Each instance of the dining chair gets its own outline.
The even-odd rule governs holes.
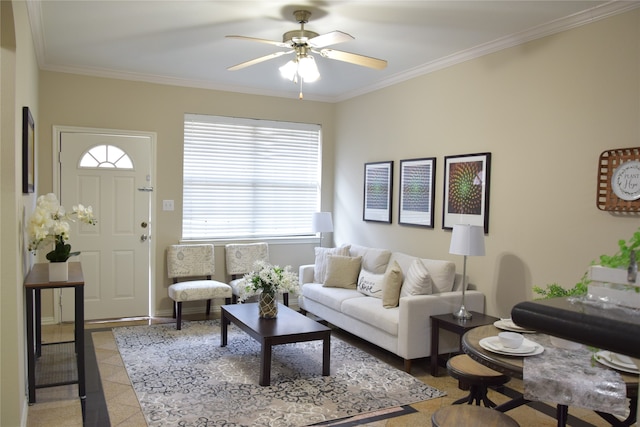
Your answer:
[[[231,304],[232,290],[228,284],[213,280],[212,277],[215,272],[214,246],[210,244],[180,245],[170,245],[167,249],[167,268],[168,276],[173,282],[168,289],[169,297],[174,301],[173,316],[176,320],[176,328],[181,331],[182,313],[182,302],[189,301],[207,300],[206,315],[210,315],[211,300],[217,298],[225,298],[225,304]]]

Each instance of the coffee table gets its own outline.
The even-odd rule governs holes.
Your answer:
[[[258,303],[244,303],[240,304],[222,305],[221,310],[222,316],[221,320],[222,328],[221,347],[227,346],[228,322],[233,323],[261,344],[261,362],[259,383],[262,387],[270,385],[272,350],[273,345],[319,340],[323,340],[323,355],[322,376],[330,376],[330,343],[331,329],[281,304],[278,304],[278,314],[276,318],[270,319],[263,319],[258,316]]]

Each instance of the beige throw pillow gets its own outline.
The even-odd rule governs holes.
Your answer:
[[[433,291],[433,282],[429,271],[420,259],[414,259],[412,262],[408,270],[400,293],[400,297],[415,295],[430,295]]]
[[[327,265],[326,276],[322,286],[329,287],[335,287],[352,289],[356,289],[356,285],[361,267],[361,257],[353,257],[334,255],[327,255],[328,260]]]
[[[398,306],[399,302],[401,288],[403,280],[403,274],[400,266],[395,260],[392,265],[387,270],[384,275],[382,298],[383,306],[385,308],[393,308]]]
[[[314,283],[324,283],[326,275],[327,267],[328,255],[334,255],[349,256],[349,251],[350,245],[345,245],[335,248],[329,248],[315,247]]]

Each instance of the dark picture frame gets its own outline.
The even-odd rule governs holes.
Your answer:
[[[392,201],[393,171],[393,161],[385,161],[381,162],[365,163],[364,168],[364,186],[363,221],[374,221],[387,223],[391,223]]]
[[[29,108],[25,106],[22,112],[23,119],[22,136],[23,141],[22,146],[23,155],[22,156],[22,171],[23,193],[33,193],[35,189],[35,128],[34,121]]]
[[[436,165],[436,157],[430,157],[424,158],[400,160],[399,216],[398,219],[398,224],[424,227],[429,228],[434,228],[435,177]]]
[[[452,229],[454,224],[468,224],[482,226],[486,235],[489,230],[489,200],[491,153],[483,153],[449,156],[445,157],[444,195],[443,206],[443,229]]]

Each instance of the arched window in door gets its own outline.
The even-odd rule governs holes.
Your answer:
[[[80,161],[80,168],[106,168],[129,169],[133,169],[133,164],[131,158],[121,149],[112,145],[99,145],[91,148],[83,155]]]

